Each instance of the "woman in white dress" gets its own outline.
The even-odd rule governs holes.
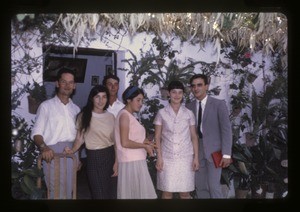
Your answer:
[[[183,105],[182,105],[184,93],[184,85],[179,81],[173,81],[168,85],[168,89],[170,97],[169,104],[158,111],[154,121],[155,129],[155,140],[157,147],[157,160],[156,164],[157,174],[157,189],[162,191],[162,199],[169,199],[173,198],[173,193],[178,192],[181,199],[191,199],[190,192],[195,189],[195,171],[199,169],[198,150],[198,142],[195,125],[195,118],[193,112],[188,109]]]

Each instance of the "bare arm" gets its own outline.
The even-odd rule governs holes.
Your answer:
[[[120,132],[121,146],[125,148],[129,148],[133,149],[144,148],[148,152],[150,156],[153,156],[154,146],[149,144],[152,142],[147,139],[147,138],[141,143],[136,142],[129,139],[129,127],[128,122],[129,124],[129,118],[127,114],[122,114],[120,117]]]
[[[199,157],[198,159],[199,153],[198,137],[197,135],[195,125],[191,125],[190,128],[191,138],[193,146],[194,154],[193,166],[193,170],[195,171],[199,169]]]
[[[49,163],[53,159],[54,155],[54,151],[49,147],[45,144],[44,139],[42,135],[34,135],[33,137],[34,143],[38,146],[41,153],[42,157],[45,161]]]
[[[75,154],[73,153],[77,152],[84,142],[84,141],[83,137],[84,133],[78,130],[77,131],[77,135],[76,133],[75,141],[74,141],[72,149],[71,149],[67,146],[66,148],[65,146],[64,152],[68,154]]]
[[[159,172],[160,171],[163,169],[163,164],[161,148],[161,140],[162,126],[160,125],[155,125],[155,140],[157,148],[157,157],[156,168]]]
[[[162,157],[161,152],[161,139],[162,125],[155,125],[155,141],[157,148],[157,158],[161,158]]]
[[[114,143],[114,147],[115,157],[115,161],[113,167],[113,172],[112,177],[114,177],[118,175],[118,162],[117,153],[117,149],[115,141],[115,140],[113,137]]]

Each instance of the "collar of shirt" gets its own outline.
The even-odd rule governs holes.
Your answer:
[[[165,106],[165,111],[172,114],[176,116],[176,115],[173,109],[169,103]],[[183,107],[182,103],[178,111],[178,114],[182,113],[181,112],[182,110],[185,114],[184,108],[185,110],[185,107]]]
[[[108,109],[107,107],[107,111],[113,114],[114,114],[115,117],[117,117],[117,115],[121,109],[123,109],[125,106],[122,102],[117,99],[112,105],[109,105]]]
[[[62,102],[56,94],[54,97],[54,100],[57,102],[55,103],[59,103],[64,104]],[[66,105],[72,104],[73,102],[71,98],[70,99],[69,97],[68,102]]]
[[[201,102],[202,111],[204,111],[205,106],[207,101],[207,94],[205,97]],[[201,101],[197,100],[197,109],[199,106],[199,102]]]
[[[111,105],[110,106],[110,107],[114,107],[114,105],[120,105],[125,106],[119,99],[115,99],[117,100]]]

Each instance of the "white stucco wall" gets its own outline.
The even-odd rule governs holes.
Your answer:
[[[90,48],[113,50],[117,51],[117,68],[127,67],[125,63],[120,61],[125,58],[129,59],[131,55],[128,50],[130,50],[136,55],[138,60],[140,59],[140,50],[141,48],[144,52],[150,49],[151,42],[154,35],[150,35],[145,33],[141,33],[131,38],[128,36],[119,36],[117,40],[110,37],[103,37],[102,40],[98,39],[92,42],[89,47]],[[202,49],[199,45],[193,45],[186,43],[181,44],[179,40],[173,39],[172,42],[173,44],[172,49],[179,52],[176,56],[179,66],[183,66],[188,64],[187,60],[192,59],[195,61],[203,61],[207,63],[216,62],[218,56],[216,52],[214,51],[212,43],[206,43]],[[225,74],[220,77],[212,77],[210,88],[217,86],[221,87],[221,93],[215,98],[225,99],[230,110],[230,98],[232,94],[231,90],[229,90],[229,85],[232,81],[234,77],[229,70],[224,70],[220,69]],[[20,114],[29,122],[35,118],[35,115],[28,113],[28,103],[26,95],[21,98],[21,106],[13,112]],[[117,70],[117,74],[120,78],[120,83],[119,98],[121,99],[122,92],[129,84],[129,77],[127,77],[127,73],[123,71]],[[38,82],[42,82],[42,65],[39,73],[35,72],[30,76],[22,75],[18,74],[18,79],[20,83],[24,83],[32,78]],[[251,60],[261,63],[263,59],[265,60],[265,70],[267,75],[272,75],[267,73],[271,65],[269,59],[262,57],[261,53],[252,54]],[[40,44],[36,42],[31,42],[32,49],[29,54],[37,56],[42,54],[42,48]],[[144,89],[150,97],[158,94],[158,86],[146,86]],[[260,71],[259,76],[253,85],[258,93],[262,90],[262,72]],[[220,60],[226,63],[230,62],[221,55]],[[14,58],[20,57],[19,52],[17,52],[11,56]],[[195,68],[195,73],[200,73],[200,70],[197,64]],[[16,89],[20,84],[16,83],[12,86],[12,90]],[[85,90],[89,88],[81,88],[79,85],[77,88],[78,92],[83,89]],[[86,73],[86,78],[90,78],[91,73]],[[167,43],[171,38],[166,38]],[[82,48],[86,46],[78,46]],[[99,82],[103,82],[101,78]],[[82,104],[86,104],[84,100]],[[166,63],[170,62],[167,59]]]

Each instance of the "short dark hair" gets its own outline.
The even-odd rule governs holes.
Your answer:
[[[63,74],[68,73],[73,75],[74,77],[74,81],[75,79],[75,75],[76,77],[75,70],[72,69],[67,67],[63,67],[59,69],[57,73],[57,81],[59,81],[61,79],[62,75]]]
[[[169,92],[173,89],[182,89],[184,93],[184,91],[185,91],[183,83],[177,80],[173,80],[175,81],[171,81],[168,86],[168,90]]]
[[[119,82],[120,80],[118,76],[111,74],[107,74],[109,75],[105,75],[102,82],[102,85],[106,86],[106,84],[107,80],[111,78],[117,80],[119,84]]]
[[[209,82],[208,83],[208,79],[207,75],[203,74],[196,74],[194,75],[190,78],[190,85],[191,85],[193,80],[199,78],[203,79],[206,86]]]

